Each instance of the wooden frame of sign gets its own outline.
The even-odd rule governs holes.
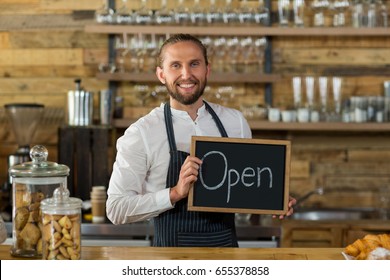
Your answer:
[[[287,140],[273,140],[192,136],[191,155],[199,158],[203,161],[199,171],[198,179],[191,188],[188,199],[188,211],[195,211],[262,214],[285,214],[288,210],[291,143]]]

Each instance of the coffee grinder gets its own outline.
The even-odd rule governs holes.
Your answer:
[[[4,105],[7,118],[10,126],[11,126],[14,133],[15,139],[18,145],[16,152],[8,156],[8,169],[13,166],[24,162],[31,161],[29,153],[30,151],[30,143],[40,121],[43,115],[44,109],[44,105],[40,104],[32,103],[15,103]],[[11,179],[8,175],[8,186],[11,186]]]

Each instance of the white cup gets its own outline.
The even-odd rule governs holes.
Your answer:
[[[280,110],[277,108],[269,108],[268,111],[268,120],[271,122],[279,122],[280,120]]]
[[[283,123],[284,122],[294,122],[296,119],[296,115],[294,110],[283,110],[281,113]]]
[[[308,122],[309,120],[309,109],[307,108],[299,108],[297,114],[298,123],[299,122]]]

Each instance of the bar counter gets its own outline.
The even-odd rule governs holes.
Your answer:
[[[82,246],[82,259],[85,260],[343,260],[342,252],[344,248],[197,248],[186,248],[138,247],[117,247],[95,246]],[[10,245],[0,245],[0,260],[8,260],[27,259],[25,258],[15,258],[10,255]]]

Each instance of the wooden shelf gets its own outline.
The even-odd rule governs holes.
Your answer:
[[[187,33],[195,35],[204,35],[227,36],[231,35],[240,36],[390,36],[390,28],[370,28],[336,27],[325,27],[321,28],[315,27],[300,28],[288,27],[267,27],[245,26],[208,26],[204,27],[190,26],[148,26],[126,25],[113,25],[96,24],[92,25],[86,25],[84,31],[90,33],[121,34],[125,33],[130,34],[137,34],[141,33],[146,34],[164,34]]]
[[[215,83],[225,83],[228,81],[231,83],[270,83],[279,81],[281,79],[281,75],[273,74],[260,74],[228,73],[219,74],[217,73],[211,73],[208,82]],[[155,73],[98,73],[96,76],[97,78],[102,80],[119,81],[148,82],[160,82],[157,78]]]
[[[331,122],[307,123],[299,123],[295,122],[291,123],[279,122],[272,122],[261,120],[247,120],[252,130],[277,131],[304,131],[311,132],[309,131],[322,132],[390,132],[390,123],[353,123]],[[117,128],[126,128],[136,121],[135,119],[114,119],[113,126]]]

